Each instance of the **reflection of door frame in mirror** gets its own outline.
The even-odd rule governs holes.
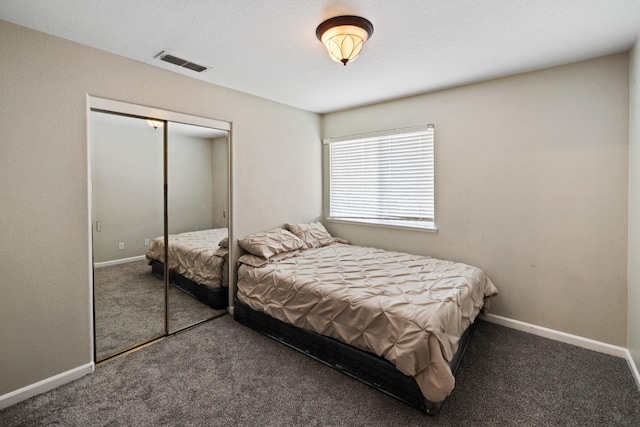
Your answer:
[[[228,198],[227,209],[228,231],[229,242],[233,242],[233,213],[231,208],[233,204],[232,185],[232,126],[230,122],[223,121],[166,110],[102,98],[87,95],[87,153],[88,227],[89,292],[91,312],[94,313],[93,251],[93,208],[92,203],[93,199],[92,156],[92,136],[91,111],[99,111],[141,118],[150,118],[168,122],[174,122],[222,130],[227,132],[227,173],[228,177],[227,190]],[[232,306],[232,299],[235,292],[235,273],[231,267],[233,245],[229,244],[228,262],[229,292],[229,302],[228,306]],[[95,328],[95,313],[90,319],[90,328],[91,332],[90,343],[94,364],[96,361]],[[167,133],[167,126],[164,126],[164,174],[165,184],[167,181],[166,149]],[[165,336],[169,334],[167,299],[165,295]],[[164,225],[165,247],[168,248],[168,225],[165,217]],[[168,263],[165,261],[165,294],[168,288]],[[167,211],[167,199],[165,195],[164,202],[165,216]]]

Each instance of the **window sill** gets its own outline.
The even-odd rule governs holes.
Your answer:
[[[437,233],[437,228],[434,223],[424,223],[424,225],[413,225],[403,224],[399,222],[374,222],[374,220],[369,221],[363,220],[349,220],[337,218],[326,218],[326,222],[349,224],[365,226],[370,226],[386,228],[398,229],[433,233]]]

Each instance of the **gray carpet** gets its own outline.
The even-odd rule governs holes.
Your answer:
[[[527,334],[481,321],[458,371],[456,388],[437,417],[432,418],[244,326],[225,315],[130,354],[99,365],[95,373],[1,411],[0,426],[66,425],[70,426],[339,426],[638,426],[640,419],[640,394],[625,360]]]
[[[151,269],[146,260],[139,261],[94,269],[94,287],[97,360],[101,360],[142,342],[162,336],[165,332],[164,293],[164,280],[152,274]],[[170,333],[180,330],[202,321],[225,314],[227,310],[215,310],[199,301],[177,288],[169,286],[169,329]]]

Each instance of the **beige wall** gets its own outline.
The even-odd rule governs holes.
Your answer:
[[[90,320],[89,277],[86,94],[233,122],[232,224],[237,237],[289,222],[304,221],[320,216],[321,208],[320,119],[317,115],[213,85],[0,21],[0,44],[4,59],[0,64],[0,214],[0,396],[88,363],[92,357]]]
[[[629,182],[629,227],[628,286],[628,347],[637,368],[640,369],[640,36],[631,52],[630,61],[630,130],[629,134],[630,150],[629,169],[630,173]]]
[[[494,314],[617,345],[627,346],[627,234],[629,86],[627,54],[618,54],[593,60],[326,115],[323,119],[323,137],[334,137],[431,123],[435,124],[436,233],[415,232],[327,222],[330,231],[357,244],[377,246],[465,262],[484,268],[501,292],[492,305]]]

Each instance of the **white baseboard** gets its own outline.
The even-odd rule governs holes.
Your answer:
[[[602,353],[626,359],[636,384],[640,391],[640,373],[638,368],[628,349],[621,347],[578,336],[531,324],[495,315],[489,313],[480,315],[480,319],[493,323],[539,336],[574,345],[591,350]]]
[[[19,389],[0,396],[0,410],[6,408],[26,399],[51,390],[65,384],[80,378],[87,374],[92,373],[95,368],[94,361],[70,370]]]
[[[639,390],[640,390],[640,372],[630,352],[627,349],[626,353],[626,357],[628,364],[636,382],[636,384]]]
[[[122,264],[139,261],[146,259],[146,255],[141,255],[139,256],[126,258],[109,261],[101,262],[97,262],[93,264],[94,268],[98,268],[117,265]]]
[[[587,349],[606,354],[622,358],[628,359],[628,350],[625,348],[574,335],[551,329],[503,317],[488,313],[489,314],[481,314],[480,318],[489,322],[554,340],[578,346]]]

